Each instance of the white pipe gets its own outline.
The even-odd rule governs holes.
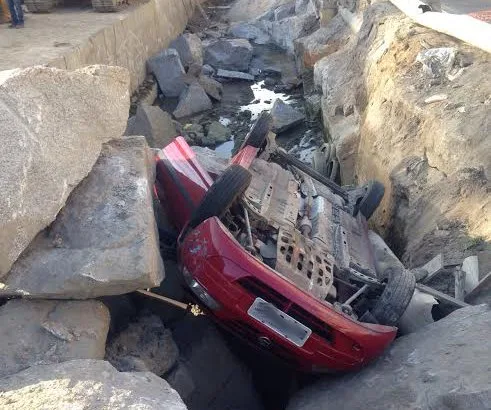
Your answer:
[[[454,37],[470,44],[486,52],[491,53],[491,25],[485,22],[466,15],[460,15],[447,13],[433,12],[422,13],[418,6],[423,3],[413,0],[389,0],[393,4],[414,21],[419,24],[434,30]]]

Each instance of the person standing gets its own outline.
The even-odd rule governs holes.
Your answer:
[[[22,7],[21,2],[21,0],[7,0],[11,16],[12,22],[12,24],[8,27],[13,28],[23,28],[24,26],[24,19]]]

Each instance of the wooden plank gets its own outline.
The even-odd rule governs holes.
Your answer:
[[[427,286],[420,283],[416,283],[416,288],[420,290],[422,292],[429,294],[442,301],[444,301],[460,308],[470,306],[469,304],[459,300],[455,298],[445,294],[432,288]]]

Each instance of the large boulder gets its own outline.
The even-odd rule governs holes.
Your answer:
[[[128,126],[125,135],[144,135],[149,146],[155,148],[162,148],[167,145],[170,141],[178,135],[174,122],[169,114],[161,109],[160,107],[143,104],[138,106],[136,115],[132,121],[128,123]]]
[[[208,110],[212,108],[212,103],[208,96],[200,84],[196,80],[181,94],[178,105],[173,114],[176,118],[181,118],[186,117]]]
[[[206,46],[204,62],[212,66],[216,69],[220,69],[236,71],[247,71],[253,55],[253,48],[247,39],[223,39],[214,42]]]
[[[176,38],[170,45],[170,48],[175,49],[178,53],[180,57],[180,61],[185,68],[188,68],[193,65],[203,66],[203,51],[201,41],[198,35],[190,33],[185,33]]]
[[[171,331],[165,328],[160,318],[154,315],[148,315],[144,316],[140,316],[136,321],[132,323],[108,344],[106,352],[106,359],[120,371],[150,371],[155,374],[160,376],[169,370],[176,362],[179,352],[177,347],[172,337]]]
[[[305,115],[301,113],[289,105],[284,102],[280,99],[276,99],[271,110],[272,122],[272,131],[278,134],[299,124],[305,120]]]
[[[99,156],[102,143],[122,135],[125,128],[130,103],[129,94],[129,74],[125,69],[117,67],[93,66],[73,71],[38,66],[20,70],[13,70],[0,73],[0,213],[0,278],[8,272],[13,263],[37,234],[54,220],[73,188],[87,175]]]
[[[471,410],[486,409],[491,407],[491,351],[488,346],[491,335],[491,312],[487,306],[481,305],[461,309],[435,323],[426,326],[419,331],[397,339],[392,346],[377,362],[358,373],[339,378],[322,381],[297,394],[290,403],[288,410],[355,409],[390,409],[394,410],[413,409],[429,410],[434,409],[448,409]]]
[[[88,177],[73,191],[66,205],[49,228],[38,235],[25,252],[16,262],[7,276],[3,278],[3,285],[0,289],[0,294],[7,295],[20,294],[46,298],[72,298],[83,299],[106,295],[121,294],[158,285],[163,278],[163,266],[159,251],[158,238],[152,204],[152,186],[154,179],[154,161],[144,137],[126,137],[106,143],[98,160]]]
[[[192,317],[188,316],[176,324],[173,329],[173,335],[180,351],[179,364],[165,377],[169,382],[181,395],[190,410],[234,409],[235,410],[261,410],[263,406],[253,384],[251,375],[248,369],[230,350],[223,339],[210,320],[205,317]]]
[[[0,379],[0,408],[8,408],[13,410],[28,409],[43,409],[47,410],[70,409],[98,410],[103,409],[185,410],[187,409],[176,391],[172,389],[166,381],[149,372],[119,372],[106,361],[85,359],[87,360],[73,360],[58,364],[34,366],[14,375]]]
[[[0,308],[0,326],[2,334],[0,338],[0,378],[20,371],[34,365],[56,363],[73,359],[103,359],[110,318],[108,310],[103,303],[95,300],[85,301],[50,301],[44,300],[38,301],[16,299],[8,302]]]
[[[162,92],[166,97],[177,97],[182,93],[186,86],[185,77],[185,71],[180,59],[178,51],[174,49],[167,49],[150,58],[147,63],[149,71],[153,73],[155,76]]]

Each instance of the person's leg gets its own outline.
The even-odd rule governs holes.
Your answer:
[[[16,12],[15,4],[15,0],[7,0],[8,5],[12,21],[11,26],[16,26],[18,23]]]
[[[21,2],[21,0],[13,0],[16,11],[16,15],[17,21],[16,25],[19,26],[23,26],[24,24],[24,19],[22,7]]]

